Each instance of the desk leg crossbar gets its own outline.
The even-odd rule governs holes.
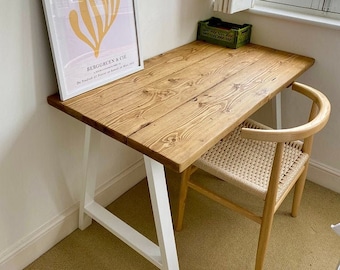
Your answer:
[[[86,125],[84,155],[84,173],[83,196],[80,203],[79,220],[79,228],[83,230],[91,224],[92,219],[96,220],[101,225],[143,256],[160,269],[169,269],[174,270],[179,269],[172,222],[164,170],[163,165],[146,156],[144,158],[150,195],[154,217],[159,246],[154,243],[100,205],[94,201],[96,177],[96,172],[100,140],[101,134],[97,131]]]

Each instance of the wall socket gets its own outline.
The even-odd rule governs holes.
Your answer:
[[[340,223],[332,225],[331,224],[331,228],[339,235],[340,235]]]

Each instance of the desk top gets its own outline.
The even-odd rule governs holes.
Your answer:
[[[181,172],[196,160],[206,151],[283,89],[288,86],[314,63],[314,59],[252,44],[235,49],[230,49],[198,41],[196,41],[145,61],[143,70],[70,99],[62,102],[57,94],[48,97],[49,104],[113,138],[154,159],[177,172]]]

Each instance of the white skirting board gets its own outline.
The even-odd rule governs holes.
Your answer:
[[[24,268],[78,228],[79,203],[77,203],[30,234],[16,243],[11,247],[0,254],[0,270],[20,270]],[[145,169],[143,160],[141,160],[136,163],[97,189],[96,194],[96,202],[102,205],[106,206],[112,202],[136,184],[146,177]]]
[[[22,269],[39,257],[71,233],[78,228],[78,204],[71,207],[41,227],[30,235],[15,244],[9,249],[0,254],[0,270],[18,270]],[[145,170],[143,161],[142,160],[97,189],[96,201],[102,205],[108,205],[117,198],[136,184],[145,177]],[[340,193],[340,172],[316,162],[311,161],[309,169],[308,178],[311,181],[334,191]],[[334,222],[338,222],[338,217],[334,217]]]
[[[319,185],[334,191],[340,194],[340,171],[320,163],[313,160],[311,160],[310,163],[308,172],[307,179]]]

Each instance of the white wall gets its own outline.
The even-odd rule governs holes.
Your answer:
[[[76,228],[82,160],[82,150],[84,139],[84,128],[83,124],[49,106],[46,101],[47,96],[57,91],[57,86],[41,1],[37,0],[1,0],[0,19],[0,88],[1,92],[0,107],[1,130],[0,135],[0,269],[20,269],[40,255],[48,248]],[[211,0],[164,1],[154,0],[138,1],[141,32],[141,41],[144,58],[150,57],[191,41],[195,39],[197,20],[208,18],[211,12]],[[145,175],[140,154],[104,136],[102,141],[101,162],[98,181],[103,191],[108,186],[111,195],[101,198],[107,204],[131,185],[142,179]]]
[[[84,125],[49,106],[46,101],[47,96],[57,91],[55,76],[42,8],[40,0],[0,0],[1,5],[0,14],[0,89],[1,93],[0,106],[1,129],[0,134],[0,269],[20,269],[76,228],[80,182]],[[254,24],[252,42],[307,55],[317,58],[314,67],[301,77],[301,81],[322,89],[331,100],[333,107],[332,117],[326,129],[316,137],[310,178],[323,183],[339,191],[340,164],[338,156],[340,145],[337,140],[340,136],[339,114],[340,93],[339,58],[340,38],[338,31],[263,17],[247,13],[242,13],[227,18],[240,23],[246,22]],[[141,32],[141,41],[144,58],[148,58],[195,39],[197,21],[211,16],[211,0],[144,0],[138,1]],[[100,197],[105,204],[111,201],[128,187],[141,179],[144,173],[140,154],[103,136],[101,152],[101,165],[99,172]],[[290,123],[300,107],[289,93],[283,95],[285,122]]]

